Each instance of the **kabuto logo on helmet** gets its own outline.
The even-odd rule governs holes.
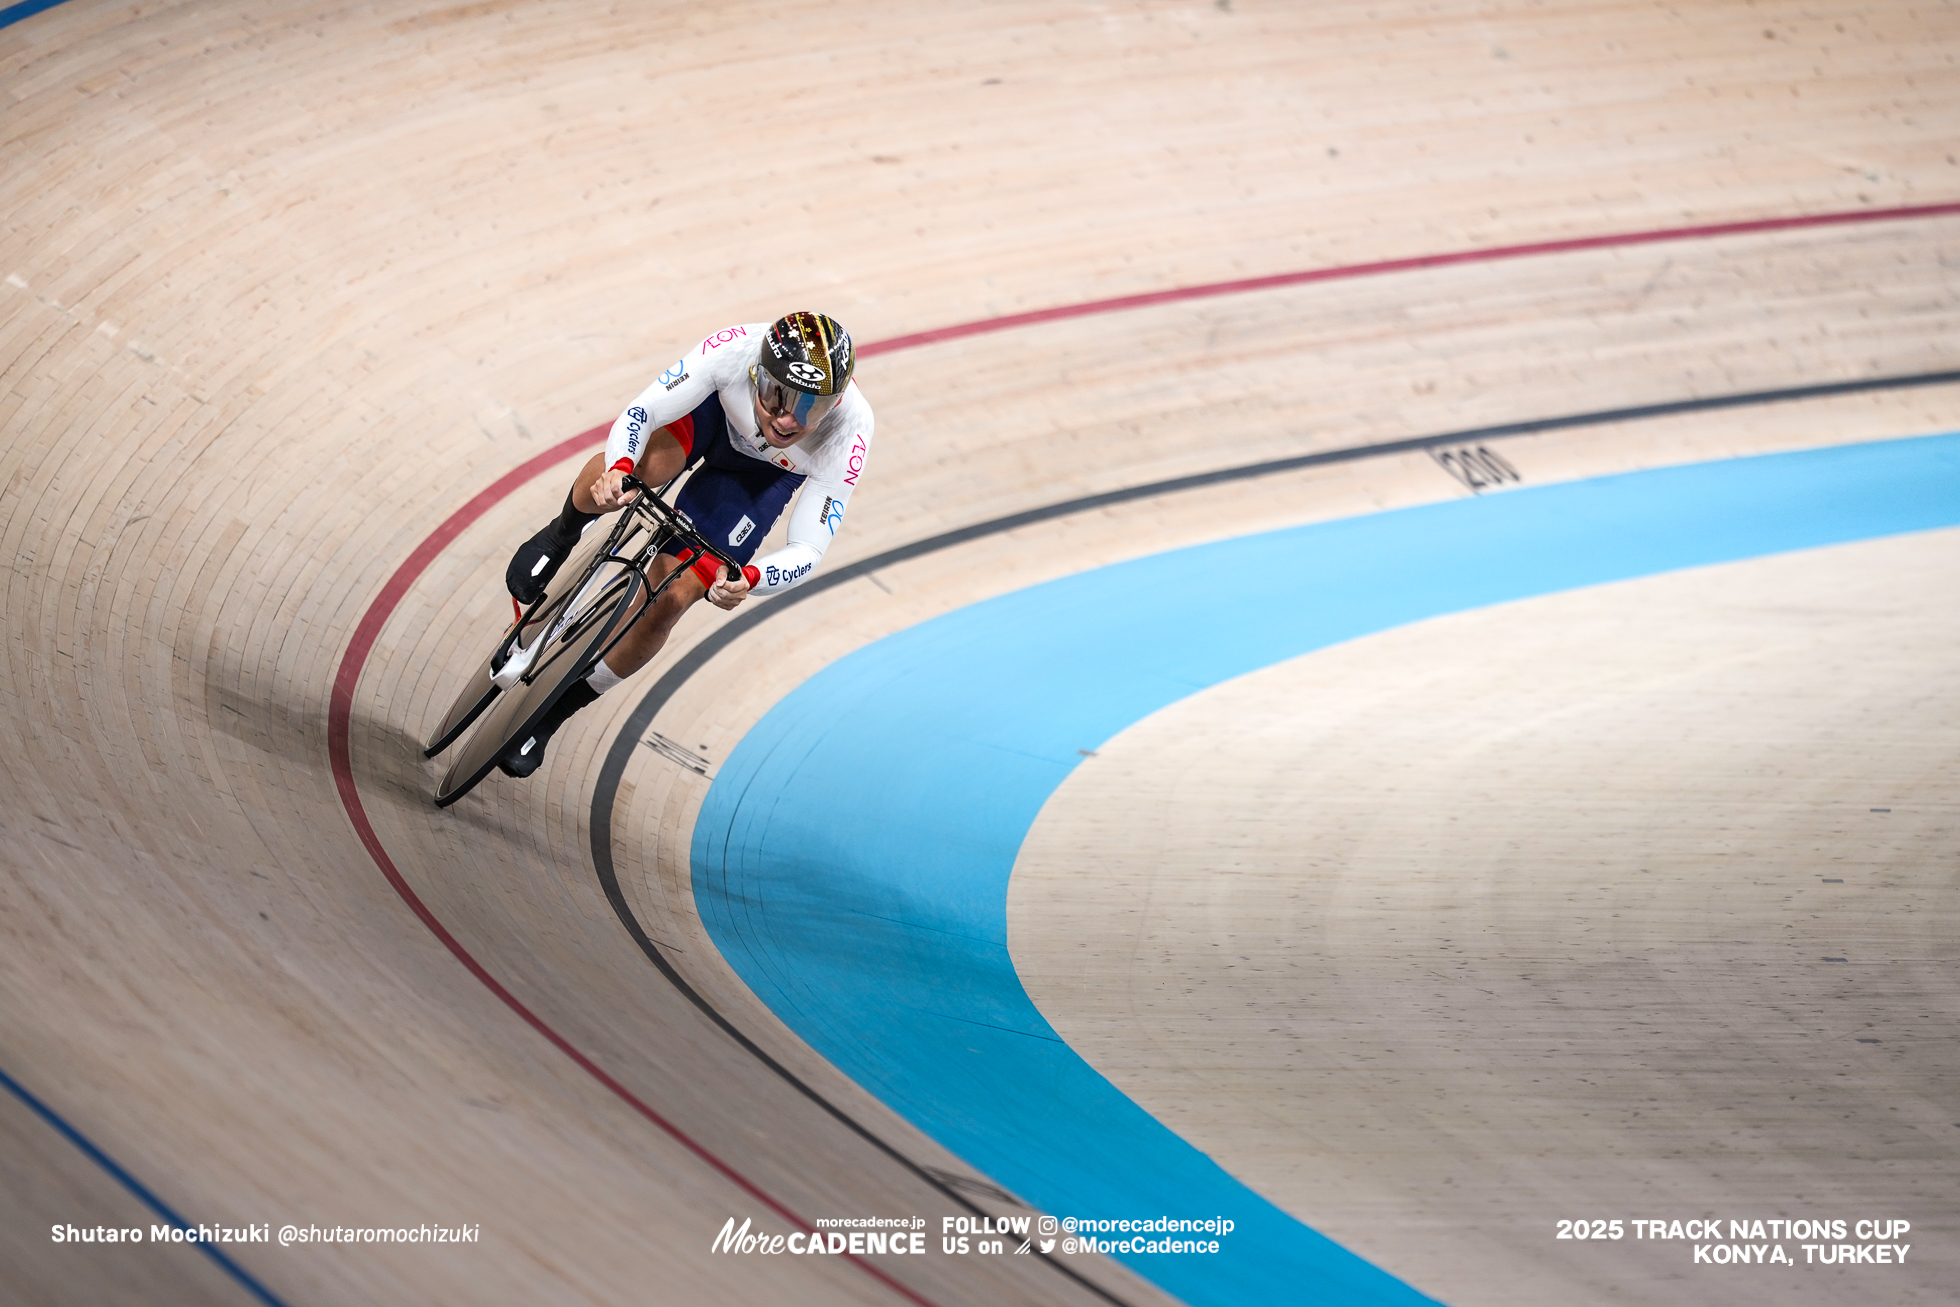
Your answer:
[[[788,379],[814,391],[827,379],[825,371],[816,365],[798,360],[787,363],[786,370]]]

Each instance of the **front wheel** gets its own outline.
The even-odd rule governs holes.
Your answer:
[[[581,577],[583,582],[571,604],[546,638],[555,644],[539,650],[536,670],[497,699],[494,684],[475,731],[453,760],[437,789],[434,801],[443,808],[455,802],[487,776],[511,741],[531,732],[570,686],[589,672],[622,629],[644,584],[638,570],[615,558],[607,558]]]
[[[501,693],[493,678],[510,634],[509,628],[464,684],[453,703],[437,727],[424,750],[424,758],[433,758],[455,743]],[[530,609],[531,619],[517,635],[515,649],[527,649],[531,641],[550,627],[566,596],[586,575],[595,557],[606,545],[610,532],[591,527],[557,571],[541,602]]]

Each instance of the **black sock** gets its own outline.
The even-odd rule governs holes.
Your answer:
[[[560,515],[555,525],[559,536],[567,538],[576,538],[586,525],[597,520],[600,515],[584,513],[576,508],[573,492],[569,492]]]
[[[557,706],[561,711],[560,721],[598,701],[601,696],[589,683],[588,678],[581,677],[573,686],[567,688]]]
[[[577,682],[567,688],[532,734],[547,737],[573,715],[597,701],[600,696],[587,682],[585,678],[580,678]]]

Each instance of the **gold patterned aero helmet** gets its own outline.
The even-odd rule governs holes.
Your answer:
[[[761,407],[771,415],[790,414],[803,429],[814,428],[840,401],[854,369],[854,349],[848,333],[834,320],[822,314],[799,310],[775,321],[764,335],[757,365],[750,372]]]

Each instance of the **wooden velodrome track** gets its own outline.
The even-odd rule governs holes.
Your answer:
[[[696,612],[658,666],[572,722],[540,774],[435,811],[419,742],[501,621],[508,550],[556,507],[587,431],[706,330],[810,305],[837,315],[866,347],[859,376],[880,417],[871,470],[825,570],[1012,514],[1222,469],[1574,415],[1610,415],[1488,439],[1528,483],[1960,430],[1960,163],[1960,15],[1918,4],[1046,5],[146,4],[74,0],[1,28],[0,530],[7,554],[0,829],[0,1298],[21,1302],[1165,1302],[1156,1286],[1113,1259],[711,1256],[723,1220],[930,1215],[1020,1209],[800,1042],[725,965],[695,913],[688,838],[707,783],[672,747],[717,765],[766,711],[817,668],[920,619],[1084,568],[1228,536],[1468,495],[1423,447],[1343,457],[1032,520],[850,579],[756,627],[679,685],[616,775],[603,764],[650,684],[727,620]],[[1138,726],[1074,776],[1025,848],[1011,907],[1016,963],[1054,1026],[1132,1097],[1291,1214],[1446,1303],[1937,1302],[1960,1280],[1955,949],[1955,549],[1951,530],[1538,604],[1522,621],[1470,613],[1279,667]],[[1557,1243],[1558,1217],[1748,1215],[1911,1219],[1902,1267],[1693,1267],[1683,1245]],[[476,1225],[473,1244],[192,1248],[53,1244],[49,1228],[165,1221],[138,1193],[193,1224]],[[1454,880],[1522,907],[1485,913],[1468,990],[1418,989]],[[1661,884],[1601,905],[1566,869],[1612,862],[1630,826],[1660,829]],[[599,793],[619,894],[698,1005],[648,962],[596,878],[588,830]],[[1271,981],[1206,971],[1204,933],[1277,963]],[[1200,855],[1230,829],[1254,871],[1221,887]],[[1180,999],[1210,983],[1232,987],[1228,1036]],[[1762,748],[1737,762],[1693,725],[1743,721]],[[1284,850],[1325,848],[1324,878],[1299,895]],[[1640,738],[1603,754],[1579,746],[1638,711]],[[1632,774],[1645,807],[1599,815]],[[1749,892],[1772,864],[1802,889]],[[1262,1054],[1273,1031],[1320,1061]],[[1593,925],[1628,947],[1586,954]]]

